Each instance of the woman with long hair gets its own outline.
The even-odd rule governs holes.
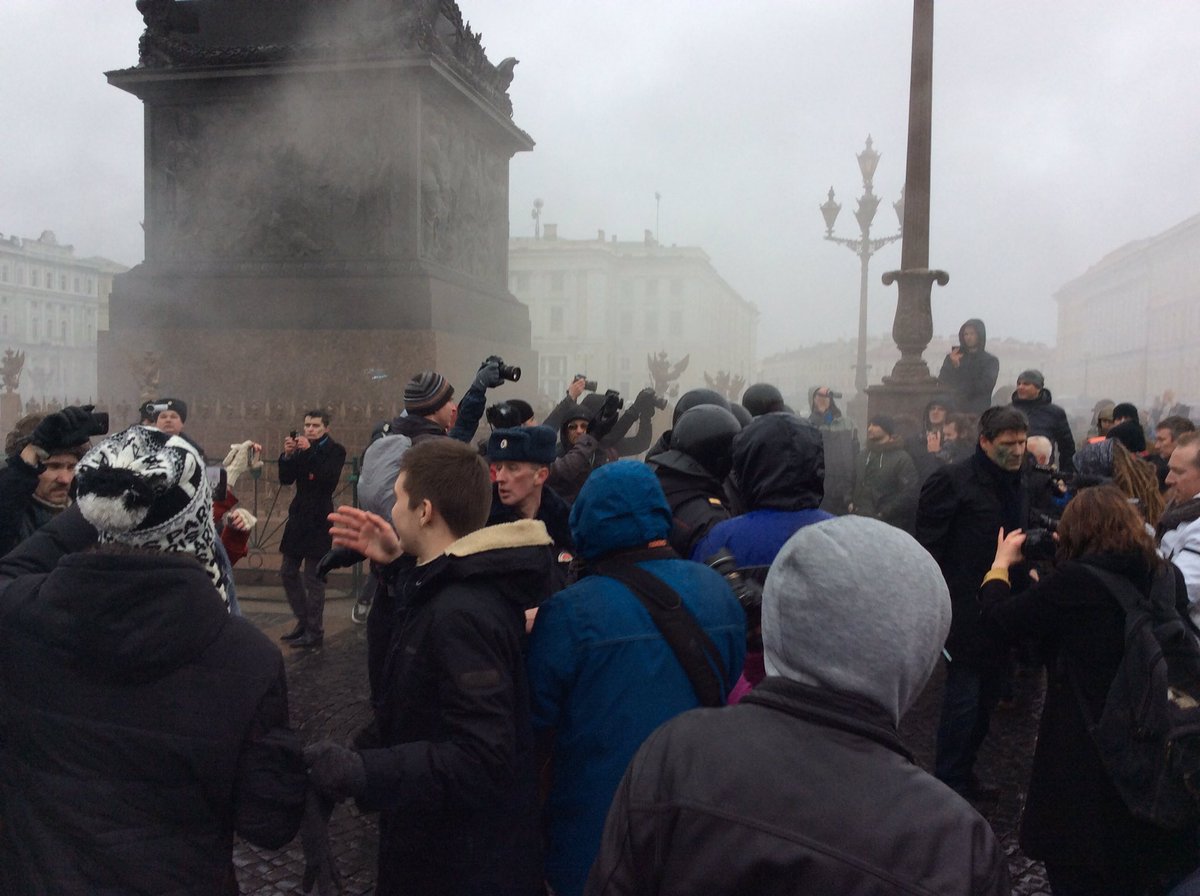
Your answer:
[[[983,625],[1006,640],[1037,640],[1047,667],[1047,689],[1020,836],[1021,846],[1028,856],[1044,861],[1054,896],[1085,893],[1094,896],[1162,893],[1200,863],[1195,831],[1169,832],[1133,817],[1113,785],[1085,723],[1083,706],[1092,720],[1099,717],[1124,651],[1125,612],[1105,580],[1092,571],[1099,570],[1122,577],[1148,598],[1156,582],[1171,595],[1176,612],[1186,607],[1186,590],[1179,572],[1159,558],[1144,520],[1123,491],[1110,484],[1084,489],[1068,504],[1059,523],[1056,567],[1028,590],[1012,595],[1008,580],[1008,567],[1020,561],[1024,532],[999,533],[995,560],[979,591]]]

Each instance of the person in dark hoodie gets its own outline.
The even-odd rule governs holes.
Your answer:
[[[1134,404],[1127,402],[1123,402],[1115,405],[1113,409],[1113,426],[1107,433],[1107,438],[1119,440],[1130,452],[1143,458],[1147,456],[1147,444],[1144,430],[1140,421],[1140,413]]]
[[[855,465],[859,452],[858,434],[854,426],[843,414],[835,400],[840,396],[828,386],[821,385],[811,389],[809,395],[810,412],[807,421],[822,432],[825,465],[824,492],[821,508],[830,513],[840,515],[848,512],[855,475]]]
[[[757,417],[734,438],[730,480],[747,512],[715,525],[693,550],[691,559],[706,563],[722,549],[729,551],[742,574],[761,583],[766,571],[788,538],[801,528],[831,518],[831,514],[819,508],[823,497],[824,455],[820,431],[791,414],[777,413]],[[729,699],[733,704],[764,678],[761,649],[756,637],[757,619],[748,617],[748,629],[752,639],[742,676]]]
[[[214,551],[216,537],[203,458],[186,440],[138,425],[98,443],[76,467],[76,503],[0,561],[0,807],[0,890],[6,894],[165,893],[238,894],[232,855],[234,833],[263,848],[278,849],[293,838],[302,820],[308,788],[299,742],[290,729],[285,670],[279,650],[251,624],[228,613]]]
[[[432,893],[462,896],[482,893],[524,895],[539,892],[541,869],[532,727],[524,661],[525,607],[545,596],[553,559],[545,525],[535,519],[484,527],[491,502],[491,484],[485,462],[473,447],[453,439],[432,439],[412,446],[402,458],[391,522],[346,505],[330,516],[334,541],[378,562],[393,610],[386,624],[368,632],[386,640],[384,649],[368,644],[375,722],[374,734],[358,738],[355,750],[326,739],[304,750],[314,788],[333,803],[353,796],[362,811],[380,811],[377,895]]]
[[[911,534],[914,526],[919,487],[917,469],[912,459],[895,433],[896,423],[887,415],[875,415],[867,426],[867,444],[857,460],[855,484],[850,512],[856,515],[877,518]]]
[[[1042,435],[1050,438],[1055,445],[1059,468],[1064,473],[1074,472],[1073,458],[1076,450],[1075,442],[1066,413],[1062,408],[1052,402],[1051,392],[1044,386],[1044,377],[1041,371],[1031,369],[1022,372],[1017,379],[1016,389],[1012,394],[1011,400],[1012,406],[1024,414],[1029,423],[1028,435]]]
[[[1009,896],[1006,855],[985,818],[921,769],[897,734],[899,720],[920,695],[936,664],[952,614],[946,586],[935,563],[910,536],[874,520],[845,516],[803,528],[788,541],[772,565],[763,597],[762,628],[769,677],[735,707],[689,711],[658,727],[634,756],[614,797],[586,893],[590,896],[632,896],[636,894],[921,894],[943,896]]]
[[[953,394],[956,411],[979,415],[992,404],[992,397],[999,371],[999,360],[985,350],[987,337],[985,324],[979,319],[969,319],[959,328],[959,344],[953,347],[944,360],[937,379],[942,387]]]
[[[685,412],[673,428],[672,449],[656,455],[650,461],[672,511],[673,523],[670,539],[671,546],[683,557],[690,557],[695,544],[703,538],[713,526],[731,517],[724,482],[731,469],[733,439],[742,429],[733,413],[714,405],[699,405]]]

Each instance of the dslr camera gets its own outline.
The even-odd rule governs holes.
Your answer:
[[[668,401],[666,397],[656,395],[653,401],[653,405],[659,410],[665,410],[668,405]]]
[[[490,356],[484,360],[484,365],[494,362],[498,365],[500,377],[504,380],[515,382],[519,381],[521,377],[521,368],[505,364],[500,356]]]
[[[760,611],[763,595],[762,585],[757,581],[743,575],[738,569],[734,555],[727,548],[723,548],[705,560],[705,564],[721,575],[727,582],[743,609],[749,613]]]
[[[597,391],[598,387],[597,381],[588,379],[584,373],[577,373],[574,378],[576,381],[580,380],[584,380],[584,390],[593,392]]]
[[[605,392],[604,401],[602,405],[598,416],[603,416],[613,414],[623,409],[625,404],[618,390],[610,389]]]
[[[1058,521],[1046,514],[1034,511],[1030,518],[1031,525],[1025,530],[1026,539],[1021,549],[1022,555],[1027,562],[1035,563],[1052,561],[1055,557],[1057,546],[1053,536],[1058,527]]]

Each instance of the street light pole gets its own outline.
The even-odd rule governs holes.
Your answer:
[[[872,147],[872,138],[868,135],[864,150],[856,156],[863,179],[864,193],[859,199],[855,216],[860,228],[860,236],[855,239],[833,236],[833,229],[841,207],[834,198],[834,189],[830,188],[826,202],[820,206],[826,225],[825,239],[845,246],[859,256],[861,265],[857,353],[855,368],[855,388],[860,394],[865,392],[867,385],[867,369],[866,358],[868,269],[870,257],[881,247],[902,238],[902,233],[874,239],[870,235],[871,225],[881,199],[873,193],[873,178],[880,156]],[[903,220],[904,198],[902,189],[900,198],[892,205],[902,226]]]

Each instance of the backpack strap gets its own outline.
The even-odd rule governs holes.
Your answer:
[[[597,574],[614,579],[624,585],[644,606],[685,672],[702,706],[718,707],[725,705],[725,686],[727,672],[717,647],[684,604],[680,595],[664,581],[624,558],[611,558],[592,564],[592,570]]]

